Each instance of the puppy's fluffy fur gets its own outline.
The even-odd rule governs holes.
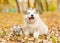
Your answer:
[[[25,35],[29,36],[30,33],[32,33],[34,37],[38,37],[39,35],[46,34],[48,33],[48,29],[47,25],[43,22],[39,15],[38,11],[35,9],[30,8],[26,11],[28,12],[25,12],[24,19],[24,23],[25,27],[24,32]]]

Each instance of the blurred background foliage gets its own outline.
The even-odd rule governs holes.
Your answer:
[[[40,10],[38,11],[41,13],[42,13],[46,11],[60,11],[60,0],[0,0],[0,12],[6,12],[7,9],[9,13],[10,12],[22,12],[26,10],[30,7],[34,7]]]

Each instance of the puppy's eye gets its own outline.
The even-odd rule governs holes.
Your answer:
[[[33,12],[36,14],[37,14],[37,12]]]

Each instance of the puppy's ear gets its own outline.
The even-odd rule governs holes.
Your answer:
[[[27,11],[23,11],[24,14],[27,14]]]
[[[37,8],[36,11],[37,12],[38,12]]]

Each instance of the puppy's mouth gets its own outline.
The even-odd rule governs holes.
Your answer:
[[[34,17],[30,17],[29,20],[34,19]]]
[[[29,17],[28,20],[29,25],[30,23],[34,23],[35,19],[34,17]]]

